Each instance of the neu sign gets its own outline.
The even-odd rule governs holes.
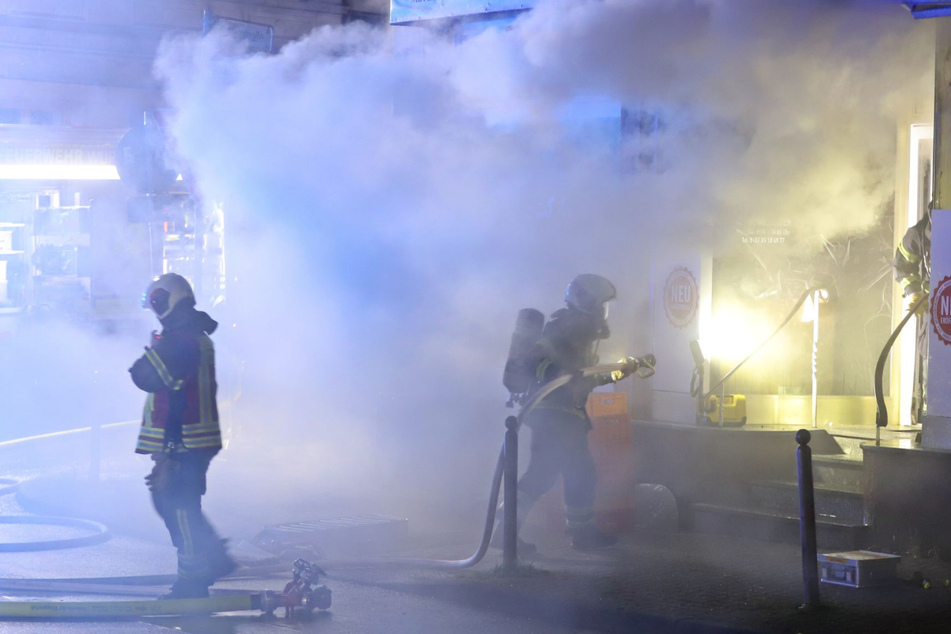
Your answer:
[[[690,270],[684,267],[678,267],[668,276],[664,289],[663,301],[665,313],[669,322],[676,328],[683,329],[691,323],[696,315],[699,303],[698,287],[694,277]]]
[[[940,283],[936,286],[933,294],[931,298],[931,305],[930,310],[931,322],[935,333],[942,342],[946,345],[951,345],[951,275],[942,279]]]

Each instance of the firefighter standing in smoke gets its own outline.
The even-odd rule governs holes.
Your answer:
[[[196,598],[208,596],[208,587],[235,567],[220,540],[202,512],[200,499],[206,490],[206,473],[211,460],[222,447],[217,411],[214,348],[209,336],[218,325],[207,313],[195,310],[195,296],[187,280],[171,272],[160,277],[147,288],[145,303],[157,316],[163,327],[161,334],[153,336],[151,344],[129,370],[136,386],[148,392],[136,452],[151,455],[155,465],[146,480],[155,508],[164,521],[178,552],[178,578],[165,598]]]
[[[927,295],[930,285],[930,272],[931,220],[933,203],[929,203],[928,208],[923,218],[907,230],[896,251],[893,261],[893,268],[896,279],[901,285],[907,308],[911,308]],[[927,372],[929,315],[927,309],[927,301],[923,301],[918,308],[917,355],[914,394],[912,404],[912,424],[920,424],[922,415],[927,411],[926,401],[927,395],[926,376]]]
[[[595,387],[619,380],[637,371],[637,361],[631,360],[626,370],[589,377],[576,376],[572,381],[543,398],[524,418],[523,422],[532,430],[529,464],[518,483],[518,521],[520,527],[535,502],[555,484],[560,474],[563,478],[567,528],[572,537],[572,547],[581,550],[607,547],[616,543],[616,537],[602,533],[595,525],[593,507],[597,474],[587,437],[592,425],[586,411],[587,398]],[[597,364],[596,344],[610,335],[607,320],[607,303],[616,297],[615,288],[608,280],[598,275],[584,274],[575,278],[568,287],[565,299],[567,306],[555,312],[544,328],[539,339],[518,364],[534,374],[534,389],[564,374],[574,374],[583,368]],[[531,553],[535,546],[519,541],[522,552]],[[497,527],[495,544],[503,532]]]

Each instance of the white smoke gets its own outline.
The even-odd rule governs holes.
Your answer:
[[[246,438],[275,440],[259,448],[267,463],[365,486],[382,480],[381,491],[410,486],[481,484],[501,435],[505,397],[500,376],[516,312],[524,306],[558,309],[565,284],[578,272],[602,273],[618,284],[620,295],[606,354],[646,353],[649,257],[673,244],[717,247],[740,220],[789,218],[826,236],[865,230],[879,217],[894,187],[896,121],[915,99],[926,98],[931,74],[930,32],[900,8],[883,2],[644,0],[549,0],[504,29],[491,29],[461,42],[420,27],[374,28],[361,24],[321,28],[272,56],[245,55],[221,34],[166,41],[157,64],[170,111],[169,130],[204,200],[225,205],[231,287],[218,354],[242,359],[241,399],[234,413]],[[598,103],[654,116],[652,127],[621,139],[618,121],[590,114]],[[623,163],[633,144],[638,170]],[[439,470],[450,465],[475,471],[465,475]],[[569,114],[588,107],[583,125]]]

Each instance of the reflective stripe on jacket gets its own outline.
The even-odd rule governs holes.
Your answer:
[[[145,352],[132,368],[133,379],[139,387],[148,391],[136,448],[136,453],[152,453],[164,451],[170,442],[188,449],[218,450],[222,446],[216,399],[215,361],[213,344],[208,334],[176,331],[163,333],[159,343]]]
[[[896,250],[892,263],[896,280],[901,284],[903,296],[907,297],[912,294],[929,290],[930,277],[931,217],[929,212],[915,225],[907,230]]]

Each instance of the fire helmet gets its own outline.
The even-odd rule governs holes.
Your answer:
[[[192,306],[196,305],[193,291],[188,281],[180,275],[173,273],[167,273],[154,280],[147,289],[143,298],[143,308],[149,308],[161,319],[165,318],[180,304],[185,302]]]
[[[616,298],[616,290],[613,284],[604,277],[593,274],[580,274],[568,286],[565,297],[565,301],[567,305],[587,314],[603,313],[604,304]]]

